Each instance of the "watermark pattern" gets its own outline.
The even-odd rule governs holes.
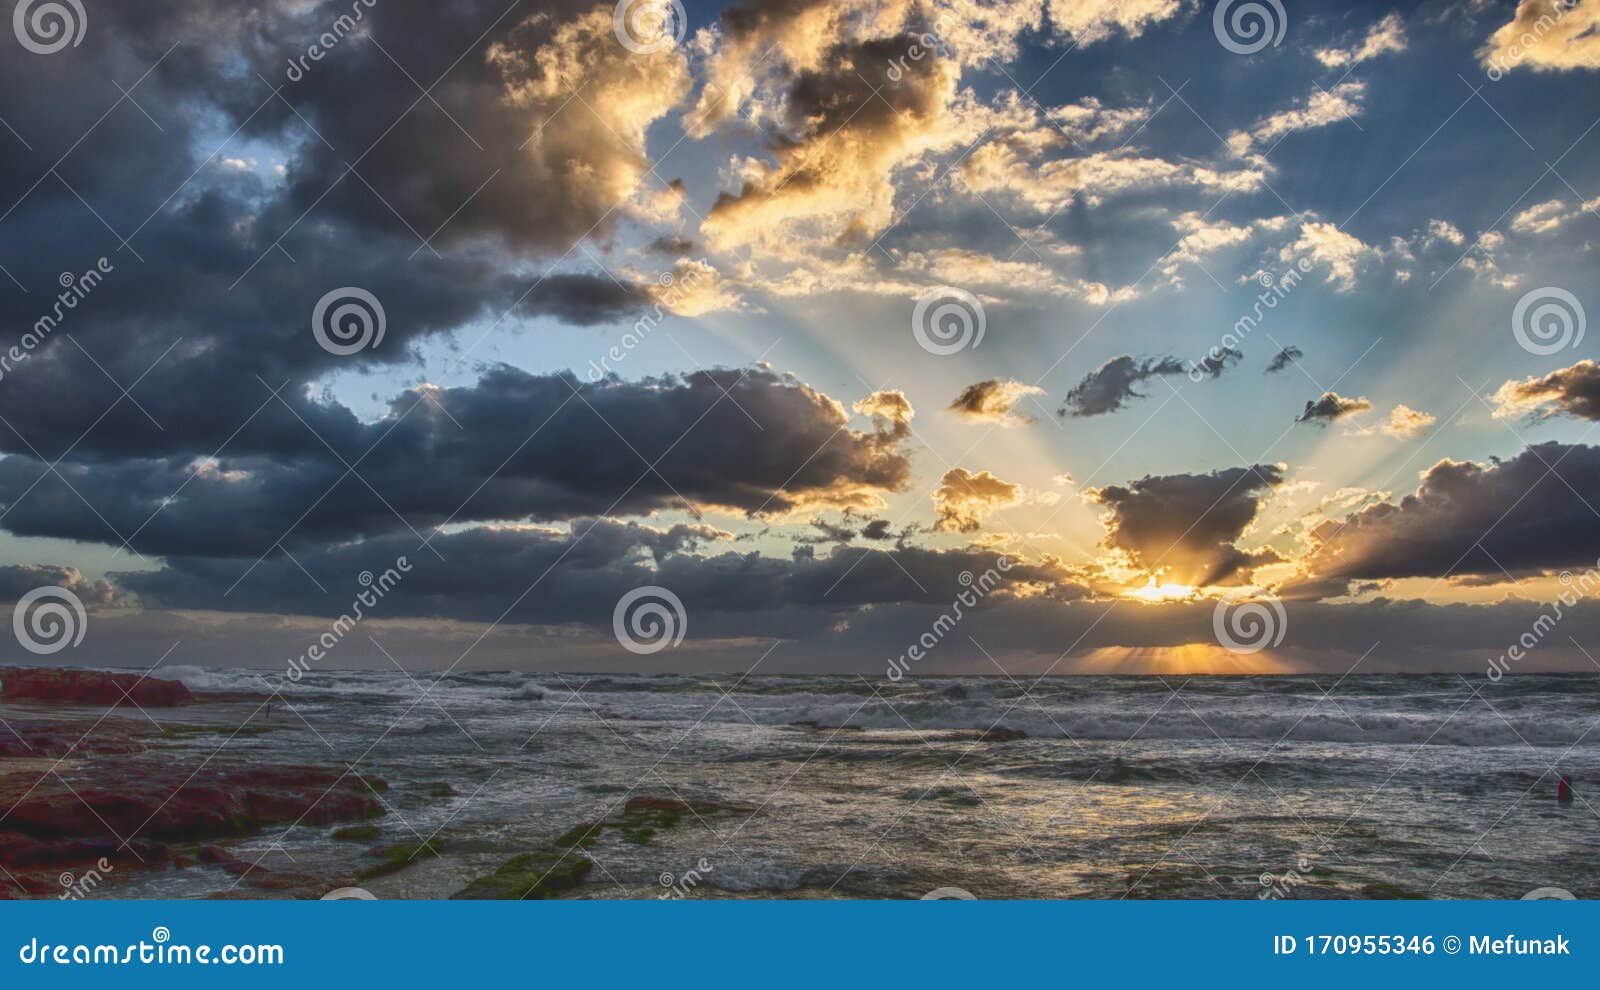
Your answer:
[[[67,588],[52,585],[37,588],[23,595],[15,605],[13,616],[13,631],[20,644],[29,652],[39,655],[51,655],[69,647],[77,647],[86,635],[87,619],[84,605],[77,595]]]
[[[1259,883],[1263,889],[1256,895],[1259,900],[1277,900],[1291,896],[1294,889],[1304,883],[1306,875],[1312,870],[1312,863],[1304,856],[1299,856],[1294,867],[1284,872],[1281,876],[1270,873],[1262,873],[1259,878]]]
[[[688,896],[707,874],[711,873],[713,868],[709,861],[702,856],[694,867],[677,876],[669,872],[662,872],[657,880],[664,889],[658,896],[658,899],[682,899]]]
[[[680,644],[686,634],[687,622],[686,610],[680,598],[668,588],[648,584],[629,591],[618,600],[613,612],[613,631],[618,642],[625,650],[638,655],[649,655]]]
[[[937,888],[923,895],[920,899],[925,900],[978,900],[975,895],[963,888],[951,886]]]
[[[1511,321],[1512,332],[1519,345],[1530,354],[1546,356],[1578,346],[1583,340],[1586,329],[1586,314],[1579,300],[1570,292],[1560,287],[1548,286],[1532,290],[1521,297],[1514,308]]]
[[[87,28],[87,16],[80,0],[19,0],[13,12],[13,25],[15,36],[24,49],[35,54],[50,55],[81,44]]]
[[[43,944],[35,937],[20,945],[17,958],[24,964],[87,965],[212,965],[283,965],[285,952],[280,944],[245,945],[225,944],[220,946],[171,944],[171,931],[165,926],[155,926],[149,940],[121,946],[113,944]]]
[[[408,559],[403,555],[398,557],[394,565],[377,576],[371,570],[359,572],[358,582],[365,590],[358,593],[348,609],[299,657],[288,661],[286,676],[292,682],[298,683],[314,662],[320,663],[355,627],[367,615],[366,610],[373,608],[413,569]]]
[[[1213,29],[1218,42],[1231,53],[1247,55],[1257,53],[1268,47],[1277,47],[1283,40],[1287,26],[1287,15],[1280,0],[1248,0],[1235,6],[1237,0],[1219,0],[1213,12]]]
[[[1528,629],[1498,657],[1489,661],[1485,676],[1492,682],[1499,682],[1515,663],[1519,663],[1550,634],[1565,616],[1566,612],[1600,586],[1600,560],[1595,566],[1576,576],[1569,571],[1561,572],[1558,579],[1564,588],[1537,617]]]
[[[377,900],[378,898],[365,888],[355,887],[339,887],[322,896],[321,900]]]
[[[352,0],[349,13],[344,13],[335,18],[327,30],[308,47],[305,53],[288,61],[285,77],[292,82],[300,82],[310,69],[310,63],[319,62],[345,38],[355,31],[363,20],[367,11],[376,6],[377,0]]]
[[[40,317],[19,340],[0,356],[0,380],[28,357],[59,327],[67,312],[76,308],[116,267],[104,257],[100,257],[94,266],[80,275],[64,271],[59,277],[58,282],[62,288],[50,312]]]
[[[1565,888],[1553,887],[1539,887],[1523,895],[1522,900],[1576,900],[1575,894]]]
[[[328,292],[317,302],[312,315],[312,331],[319,345],[329,353],[338,356],[347,356],[380,345],[386,330],[386,314],[380,302],[371,292],[358,287],[346,286]]]
[[[919,662],[947,636],[966,615],[966,610],[973,608],[1001,583],[1001,577],[1014,566],[1008,557],[1000,556],[992,567],[975,577],[971,571],[961,571],[957,580],[964,588],[926,631],[897,658],[889,661],[886,674],[890,681],[898,682],[910,671],[912,662]]]
[[[681,275],[666,271],[657,277],[656,284],[661,288],[651,310],[639,318],[617,344],[612,346],[599,362],[591,361],[586,371],[586,380],[591,384],[599,382],[615,371],[613,365],[622,363],[632,351],[644,343],[677,304],[687,298],[701,279],[712,269],[707,260],[701,257],[696,263],[684,266]]]
[[[1237,320],[1231,329],[1199,360],[1191,363],[1186,376],[1197,385],[1211,374],[1208,370],[1237,350],[1240,344],[1260,326],[1267,313],[1276,309],[1299,285],[1315,265],[1310,257],[1302,257],[1291,267],[1280,275],[1262,271],[1255,278],[1262,287],[1250,312]]]
[[[948,17],[941,15],[935,19],[931,31],[926,31],[916,35],[904,54],[889,60],[885,73],[890,82],[897,83],[903,79],[911,63],[919,62],[931,54],[944,58],[950,58],[953,54],[952,49],[944,39],[947,32]]]
[[[1555,0],[1551,5],[1551,12],[1542,13],[1516,41],[1505,48],[1503,54],[1497,54],[1490,60],[1486,75],[1492,82],[1497,82],[1524,60],[1546,37],[1578,4],[1581,0]]]
[[[114,867],[107,858],[101,857],[96,862],[94,866],[77,875],[69,871],[60,874],[58,881],[63,890],[57,899],[64,900],[79,900],[91,893],[100,886],[107,874],[114,872]]]
[[[937,356],[947,356],[969,349],[976,349],[981,343],[986,330],[986,315],[980,300],[970,291],[950,286],[938,286],[923,293],[914,306],[911,321],[913,335],[924,350]]]
[[[1281,645],[1287,630],[1287,615],[1281,600],[1270,594],[1253,594],[1250,589],[1232,589],[1219,598],[1213,612],[1213,630],[1219,644],[1229,651],[1238,654],[1251,654]]]
[[[652,54],[673,48],[683,41],[687,28],[687,15],[681,0],[618,0],[613,10],[613,24],[615,36],[624,47],[636,54]]]

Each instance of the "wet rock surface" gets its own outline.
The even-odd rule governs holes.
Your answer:
[[[0,668],[0,701],[35,701],[65,704],[103,706],[135,705],[145,708],[173,707],[191,702],[194,697],[184,683],[135,674],[66,668]]]
[[[308,891],[319,882],[250,868],[214,842],[256,835],[268,828],[361,821],[383,814],[385,782],[344,770],[313,766],[237,764],[222,751],[176,759],[159,749],[170,733],[151,723],[107,716],[92,723],[8,723],[0,728],[0,869],[0,897],[51,895],[68,887],[66,878],[83,873],[185,868],[199,864],[219,866],[258,888]]]

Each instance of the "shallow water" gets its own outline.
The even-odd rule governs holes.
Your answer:
[[[390,781],[384,841],[448,836],[445,855],[363,885],[378,897],[440,897],[579,823],[611,816],[632,795],[678,796],[736,806],[738,811],[688,820],[638,845],[612,831],[585,853],[597,864],[575,897],[919,897],[945,887],[984,897],[1517,897],[1547,886],[1600,897],[1600,819],[1585,783],[1600,777],[1600,675],[1516,676],[1497,683],[1451,675],[1346,677],[1067,677],[1050,679],[777,677],[480,673],[402,675],[399,671],[316,673],[284,688],[268,723],[253,704],[203,705],[152,713],[164,728],[214,727],[157,743],[218,759],[349,766]],[[270,868],[338,878],[370,862],[367,844],[331,841],[332,828],[297,827],[238,843],[235,853]],[[235,888],[236,878],[211,867],[126,877],[103,891],[121,897],[203,897]],[[267,690],[258,673],[183,668],[171,673],[195,688]],[[1556,768],[1575,780],[1580,800],[1565,808],[1554,802]],[[973,733],[996,725],[1026,731],[1022,741],[982,742]],[[443,781],[455,795],[430,796],[430,785]],[[251,714],[250,731],[228,734]]]

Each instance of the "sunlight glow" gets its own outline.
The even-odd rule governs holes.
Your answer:
[[[1157,584],[1153,575],[1143,587],[1129,590],[1123,593],[1128,597],[1148,602],[1178,601],[1191,599],[1197,596],[1199,590],[1191,586],[1174,583]]]

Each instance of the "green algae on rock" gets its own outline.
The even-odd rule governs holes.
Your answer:
[[[493,873],[472,881],[468,886],[452,895],[450,899],[509,900],[546,899],[553,895],[579,886],[594,865],[587,857],[568,851],[545,849],[520,854],[509,859]]]
[[[359,879],[366,880],[391,874],[407,867],[418,861],[439,856],[444,846],[443,839],[434,838],[415,843],[399,843],[374,847],[369,853],[379,858],[380,862],[362,869],[358,874]]]

